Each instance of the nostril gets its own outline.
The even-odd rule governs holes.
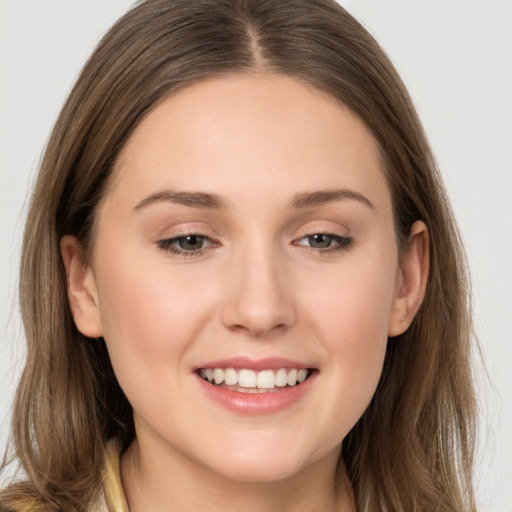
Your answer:
[[[228,326],[231,331],[239,333],[246,333],[254,337],[261,337],[278,334],[286,330],[288,326],[286,324],[282,323],[268,327],[261,323],[252,322],[245,325],[243,324],[236,324]]]

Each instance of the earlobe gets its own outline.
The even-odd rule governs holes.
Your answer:
[[[421,305],[425,292],[429,269],[429,244],[428,229],[422,221],[417,221],[412,225],[409,239],[401,257],[396,283],[395,295],[389,321],[388,336],[391,337],[399,335],[406,331]]]
[[[61,253],[66,273],[68,298],[73,317],[78,330],[87,337],[95,338],[103,336],[103,332],[100,313],[98,305],[98,296],[95,278],[91,267],[84,262],[83,251],[78,241],[74,236],[66,235],[61,240],[60,245]]]

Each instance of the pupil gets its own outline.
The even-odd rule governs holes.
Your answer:
[[[311,247],[318,248],[327,248],[330,246],[331,242],[331,237],[327,235],[321,234],[317,234],[310,237],[310,243]]]
[[[201,248],[202,246],[202,238],[196,235],[191,235],[184,237],[180,238],[179,243],[180,247],[185,250],[196,250]]]

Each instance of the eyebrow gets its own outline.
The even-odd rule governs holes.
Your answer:
[[[225,201],[220,195],[201,192],[191,192],[166,190],[149,195],[138,203],[133,210],[135,212],[151,204],[159,202],[168,202],[196,208],[207,209],[219,209],[225,207]]]
[[[220,209],[226,206],[226,202],[222,196],[212,193],[164,190],[150,195],[142,200],[134,207],[133,212],[137,211],[149,205],[159,202],[168,202],[196,208],[207,209]],[[346,189],[336,189],[332,190],[322,190],[310,192],[305,192],[294,195],[290,203],[290,207],[299,209],[322,205],[328,203],[345,199],[349,199],[359,201],[374,210],[374,206],[370,200],[358,192]]]
[[[321,205],[332,202],[347,199],[359,201],[373,210],[375,208],[372,202],[365,196],[358,192],[346,189],[334,189],[332,190],[322,190],[311,192],[306,192],[297,194],[292,198],[291,205],[294,208],[304,208]]]

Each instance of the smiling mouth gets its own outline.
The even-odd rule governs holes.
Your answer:
[[[300,368],[282,368],[274,370],[268,370],[256,371],[249,369],[219,368],[202,368],[197,371],[201,378],[214,386],[244,393],[270,393],[298,386],[304,382],[312,373],[312,369]]]

